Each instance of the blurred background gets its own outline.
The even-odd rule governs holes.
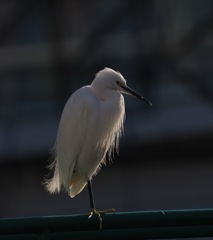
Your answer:
[[[125,95],[126,111],[125,131],[120,143],[120,154],[116,156],[113,163],[103,168],[93,181],[94,192],[97,209],[115,208],[117,212],[126,211],[201,208],[213,208],[213,147],[213,27],[213,0],[97,0],[87,1],[51,0],[34,1],[0,0],[0,197],[0,217],[20,217],[65,214],[86,214],[89,210],[89,202],[87,189],[73,199],[69,198],[67,194],[49,195],[41,184],[48,171],[46,167],[56,136],[61,113],[65,103],[73,91],[80,87],[91,83],[96,72],[106,67],[110,67],[120,72],[127,79],[128,85],[154,103],[152,109],[136,99]]]

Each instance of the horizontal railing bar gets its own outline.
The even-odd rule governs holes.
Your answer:
[[[88,215],[55,216],[34,217],[24,218],[8,218],[0,219],[0,239],[19,239],[20,236],[28,235],[29,239],[36,239],[39,235],[44,234],[51,235],[51,239],[67,239],[71,236],[75,237],[80,236],[87,236],[91,235],[95,239],[102,235],[114,234],[123,235],[122,239],[127,239],[128,234],[140,234],[140,237],[153,238],[157,233],[156,237],[167,238],[168,236],[173,237],[180,237],[183,233],[185,237],[196,237],[213,236],[213,209],[193,209],[191,210],[176,210],[154,211],[126,212],[111,214],[107,214],[103,215],[103,230],[99,232],[99,221],[95,216],[88,220]],[[119,236],[115,239],[120,239]]]

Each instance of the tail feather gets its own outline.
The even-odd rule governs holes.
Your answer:
[[[69,195],[72,199],[74,197],[82,191],[87,184],[87,182],[86,178],[82,175],[78,173],[73,173],[70,183],[69,194]]]
[[[57,193],[59,193],[62,188],[66,191],[67,191],[70,197],[73,198],[83,190],[87,183],[87,181],[86,177],[78,172],[73,172],[74,165],[69,167],[69,173],[67,177],[65,178],[62,177],[64,176],[61,176],[59,167],[57,159],[57,157],[55,157],[55,158],[51,164],[49,165],[49,169],[52,170],[54,170],[54,176],[50,179],[45,180],[44,185],[48,192],[52,194]],[[70,179],[71,177],[71,181]]]
[[[48,192],[52,193],[51,194],[60,192],[61,188],[61,182],[60,178],[58,165],[56,159],[49,165],[50,170],[54,168],[54,176],[50,179],[45,180],[44,184]]]

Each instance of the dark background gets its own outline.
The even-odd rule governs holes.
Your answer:
[[[0,213],[0,217],[18,217],[48,215],[88,213],[89,205],[87,189],[73,199],[62,193],[58,195],[49,195],[42,185],[43,179],[48,172],[46,168],[49,153],[54,143],[61,113],[64,105],[71,93],[81,86],[91,83],[96,72],[107,66],[119,71],[127,80],[129,85],[154,103],[151,109],[136,99],[125,95],[126,109],[125,133],[120,142],[120,154],[114,159],[114,163],[102,168],[101,172],[94,178],[93,185],[97,209],[114,208],[118,211],[133,211],[165,209],[213,208],[213,163],[212,159],[213,125],[213,0],[143,0],[63,1],[51,0],[34,1],[0,0],[0,6]]]

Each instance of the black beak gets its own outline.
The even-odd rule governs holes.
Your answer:
[[[122,86],[122,87],[128,95],[128,93],[133,96],[134,96],[139,99],[142,100],[142,101],[150,106],[152,106],[152,103],[136,92],[132,89],[127,86]]]

